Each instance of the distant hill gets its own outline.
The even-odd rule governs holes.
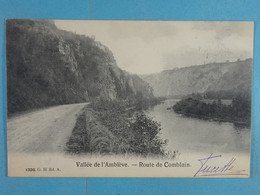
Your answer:
[[[204,65],[200,65],[168,70],[163,71],[159,73],[147,75],[143,75],[142,78],[146,81],[153,87],[155,96],[176,96],[174,97],[196,93],[212,92],[225,91],[231,93],[238,94],[242,94],[247,96],[251,96],[252,63],[252,59],[248,59],[244,60],[240,60],[233,62],[217,63],[213,63]]]
[[[52,21],[44,20],[12,20],[6,20],[6,39],[7,61],[7,82],[8,104],[8,114],[35,108],[43,107],[53,105],[83,102],[98,98],[102,98],[110,100],[119,99],[128,99],[134,97],[137,93],[141,93],[143,97],[149,98],[153,98],[153,91],[147,82],[143,81],[139,76],[128,73],[119,68],[109,48],[99,42],[95,41],[94,38],[76,34],[58,29]]]

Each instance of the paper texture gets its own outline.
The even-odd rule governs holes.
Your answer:
[[[7,85],[8,111],[7,134],[8,156],[8,176],[23,177],[196,177],[250,177],[250,154],[251,92],[253,53],[253,22],[159,21],[93,21],[61,20],[32,20],[10,19],[6,21]]]

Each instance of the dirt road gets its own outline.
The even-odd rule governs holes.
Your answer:
[[[62,105],[36,111],[8,119],[7,128],[7,137],[8,151],[17,152],[31,152],[29,153],[38,152],[63,152],[67,141],[71,134],[76,121],[77,115],[80,111],[87,103],[76,104]]]

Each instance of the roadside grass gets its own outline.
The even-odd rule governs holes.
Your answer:
[[[66,152],[73,154],[96,154],[107,155],[111,154],[124,155],[139,155],[144,157],[153,156],[166,156],[169,154],[164,150],[168,140],[164,140],[159,137],[160,130],[161,132],[160,124],[150,118],[141,111],[129,111],[124,104],[116,102],[98,102],[84,107],[82,111],[78,115],[76,123],[71,136],[66,144]]]
[[[67,148],[66,151],[70,153],[80,154],[81,153],[94,153],[98,154],[109,153],[113,150],[112,146],[115,138],[111,132],[105,127],[99,123],[92,109],[86,107],[83,108],[83,109],[78,116],[77,119],[76,123],[71,136],[66,144]]]

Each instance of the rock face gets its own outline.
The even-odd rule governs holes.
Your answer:
[[[138,92],[142,93],[144,97],[153,98],[153,91],[147,82],[143,81],[139,76],[130,74],[120,69],[117,65],[112,53],[107,47],[96,41],[92,38],[57,29],[53,22],[45,20],[6,20],[7,75],[8,107],[8,113],[12,113],[45,106],[82,102],[101,97],[109,100],[130,98]]]
[[[208,91],[231,91],[235,93],[247,93],[251,94],[252,65],[252,59],[248,59],[244,60],[239,60],[235,62],[217,63],[196,66],[192,66],[183,68],[168,70],[155,74],[141,76],[146,81],[153,87],[155,96],[177,96],[190,94],[195,93],[202,93]]]

